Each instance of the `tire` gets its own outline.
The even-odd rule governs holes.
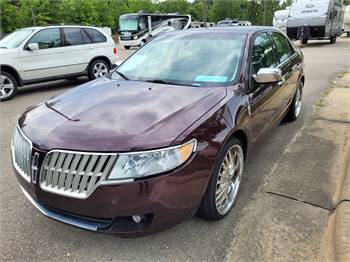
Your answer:
[[[330,39],[330,44],[335,44],[336,40],[336,37],[334,36],[333,35]]]
[[[91,62],[89,67],[88,74],[89,79],[92,80],[102,77],[109,72],[110,68],[110,65],[104,60],[100,59],[96,59]]]
[[[140,44],[139,43],[139,47],[141,47],[145,45],[146,44],[146,40],[142,40]]]
[[[299,116],[301,111],[302,101],[303,84],[301,81],[297,90],[294,95],[292,102],[289,108],[288,112],[286,116],[286,120],[293,121],[297,120],[297,119]]]
[[[129,50],[130,48],[130,46],[124,46],[125,49]]]
[[[305,45],[308,43],[308,39],[306,38],[305,38],[301,40],[301,42],[304,46]]]
[[[218,220],[226,216],[231,210],[234,205],[240,185],[244,167],[244,151],[241,142],[236,138],[231,138],[225,145],[220,155],[216,164],[200,206],[197,212],[199,216],[209,220]],[[232,158],[238,162],[237,167],[232,176],[228,173],[224,172],[225,168],[224,166],[227,162],[229,152],[236,152],[237,156]],[[223,207],[225,202],[228,206]],[[231,187],[227,186],[231,183]],[[222,206],[219,205],[221,201]],[[235,187],[233,181],[235,181]]]
[[[350,32],[347,32],[347,37],[350,37]]]
[[[6,101],[12,99],[16,94],[18,89],[18,85],[17,81],[14,76],[9,73],[5,72],[6,71],[1,71],[0,74],[0,101]]]

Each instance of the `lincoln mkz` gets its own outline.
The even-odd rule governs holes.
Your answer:
[[[89,82],[40,104],[28,108],[19,119],[12,141],[12,158],[15,172],[23,192],[36,208],[48,217],[82,228],[125,236],[138,236],[158,232],[190,218],[196,214],[210,220],[217,220],[226,216],[234,205],[244,172],[245,160],[260,139],[283,119],[296,120],[300,114],[304,81],[303,54],[280,30],[268,27],[221,27],[223,28],[192,29],[167,33],[154,39],[137,51],[103,78]]]

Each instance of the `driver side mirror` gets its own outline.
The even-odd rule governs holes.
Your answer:
[[[282,76],[282,72],[280,69],[276,68],[260,68],[257,74],[253,75],[253,77],[256,83],[260,84],[269,83],[273,83],[282,81],[283,77]]]
[[[37,43],[30,43],[31,44],[28,44],[27,48],[29,49],[27,50],[34,51],[39,50],[39,44]]]

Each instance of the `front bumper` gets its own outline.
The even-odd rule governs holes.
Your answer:
[[[127,237],[147,235],[164,230],[194,216],[204,193],[210,176],[212,161],[203,158],[200,154],[195,154],[188,163],[170,173],[140,181],[114,185],[99,185],[87,199],[78,199],[48,192],[41,189],[39,183],[27,182],[15,169],[16,175],[24,194],[39,211],[50,218],[84,229],[108,233],[113,233]],[[135,223],[131,218],[135,215],[140,215],[145,218],[139,223]]]
[[[119,43],[120,45],[125,46],[136,47],[140,45],[141,41],[141,39],[137,39],[135,40],[120,40]]]

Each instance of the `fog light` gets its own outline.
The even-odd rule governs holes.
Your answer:
[[[135,223],[140,223],[142,220],[143,216],[135,215],[133,215],[132,218]]]

